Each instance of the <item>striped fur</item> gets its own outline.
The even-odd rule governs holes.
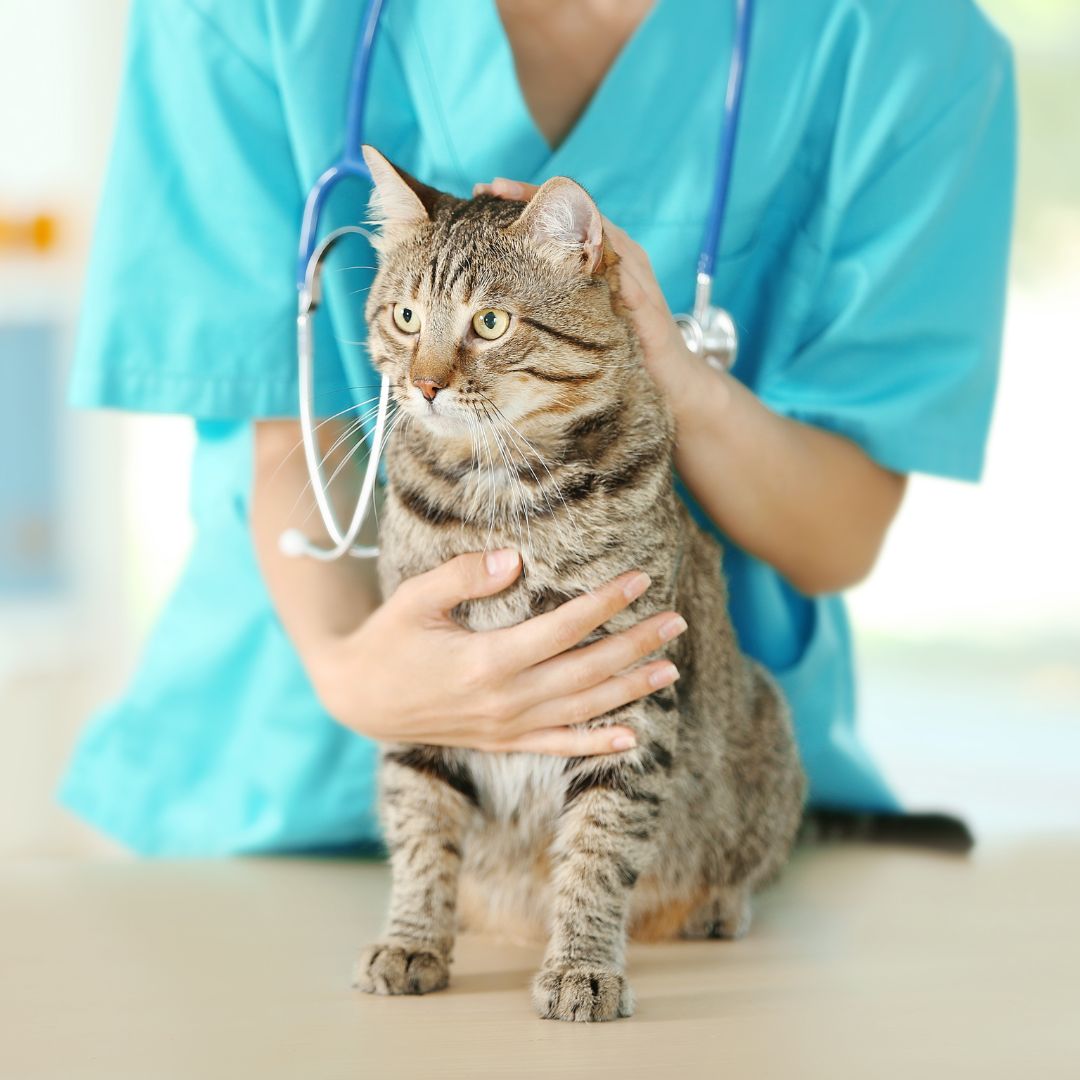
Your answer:
[[[402,419],[386,451],[389,480],[379,563],[384,592],[462,552],[512,545],[523,553],[524,576],[499,596],[462,604],[454,613],[462,624],[478,630],[513,625],[632,568],[646,569],[654,583],[643,597],[601,629],[612,634],[668,607],[684,613],[690,628],[665,651],[681,670],[680,683],[599,720],[629,724],[638,733],[638,748],[620,755],[570,760],[422,747],[388,746],[382,765],[382,810],[393,869],[393,892],[386,938],[366,952],[358,965],[358,986],[381,993],[425,992],[446,985],[456,924],[547,939],[547,954],[533,989],[540,1016],[600,1021],[631,1013],[634,1004],[622,969],[626,936],[738,936],[748,927],[750,892],[777,872],[787,856],[801,813],[803,786],[785,703],[766,672],[740,654],[728,616],[719,546],[695,525],[672,487],[672,418],[641,363],[637,342],[618,300],[618,263],[609,251],[592,273],[568,246],[545,246],[519,205],[483,197],[465,202],[419,188],[427,216],[385,243],[367,307],[373,361],[391,376]],[[489,306],[511,311],[514,324],[502,340],[487,343],[468,334],[472,313]],[[410,338],[394,328],[389,311],[396,301],[419,311],[423,330]],[[444,385],[431,408],[412,384],[420,376]]]

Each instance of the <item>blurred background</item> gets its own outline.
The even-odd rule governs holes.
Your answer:
[[[992,843],[1080,827],[1080,426],[1075,419],[1080,383],[1080,7],[1078,0],[985,0],[982,6],[1014,44],[1021,94],[1021,178],[1003,374],[985,478],[978,487],[917,476],[872,581],[854,592],[863,730],[887,774],[909,805],[959,811]],[[120,690],[136,660],[140,642],[178,571],[191,535],[184,497],[192,438],[189,422],[179,418],[72,413],[64,407],[64,391],[84,264],[111,134],[126,19],[124,0],[0,0],[0,380],[0,716],[0,855],[111,855],[115,850],[54,805],[52,794],[75,733],[95,706]]]

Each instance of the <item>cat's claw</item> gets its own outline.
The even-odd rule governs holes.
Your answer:
[[[364,992],[382,995],[424,994],[446,988],[449,980],[449,965],[444,957],[424,947],[413,948],[401,945],[380,943],[370,946],[362,952],[354,968],[352,986]]]
[[[624,976],[616,971],[584,967],[542,970],[535,978],[533,984],[533,1001],[540,1018],[580,1022],[605,1021],[632,1015],[634,1008],[633,993]]]

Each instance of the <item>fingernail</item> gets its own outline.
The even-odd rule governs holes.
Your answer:
[[[524,190],[521,184],[516,182],[500,178],[496,178],[495,184],[501,191],[505,195],[513,199],[520,199],[524,194]]]
[[[483,183],[478,183],[474,185],[473,192],[473,197],[490,192],[490,185]]]
[[[656,670],[649,677],[649,683],[655,690],[669,685],[676,681],[679,677],[678,669],[672,664],[668,664]]]
[[[487,573],[492,577],[502,577],[517,565],[518,553],[512,549],[500,549],[486,554],[484,560]]]
[[[622,587],[625,597],[629,600],[634,600],[643,594],[647,589],[651,583],[650,577],[644,572],[640,572],[625,582]]]
[[[662,641],[669,641],[683,633],[687,628],[687,624],[684,618],[680,615],[676,615],[668,620],[660,626],[659,635]]]
[[[637,744],[636,738],[632,735],[619,735],[614,738],[611,743],[613,750],[622,751],[634,748]]]

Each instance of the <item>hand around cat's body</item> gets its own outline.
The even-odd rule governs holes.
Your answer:
[[[500,551],[463,555],[402,584],[354,634],[332,641],[313,665],[312,676],[323,705],[341,723],[374,739],[499,751],[526,751],[564,756],[587,756],[628,750],[636,744],[632,730],[622,725],[593,729],[571,728],[672,684],[679,675],[671,661],[659,660],[625,671],[686,630],[686,622],[672,610],[659,613],[626,631],[579,649],[574,646],[645,593],[650,581],[643,573],[625,573],[597,591],[581,596],[513,628],[477,633],[460,626],[450,614],[459,604],[503,591],[520,575],[521,561],[516,551]]]

